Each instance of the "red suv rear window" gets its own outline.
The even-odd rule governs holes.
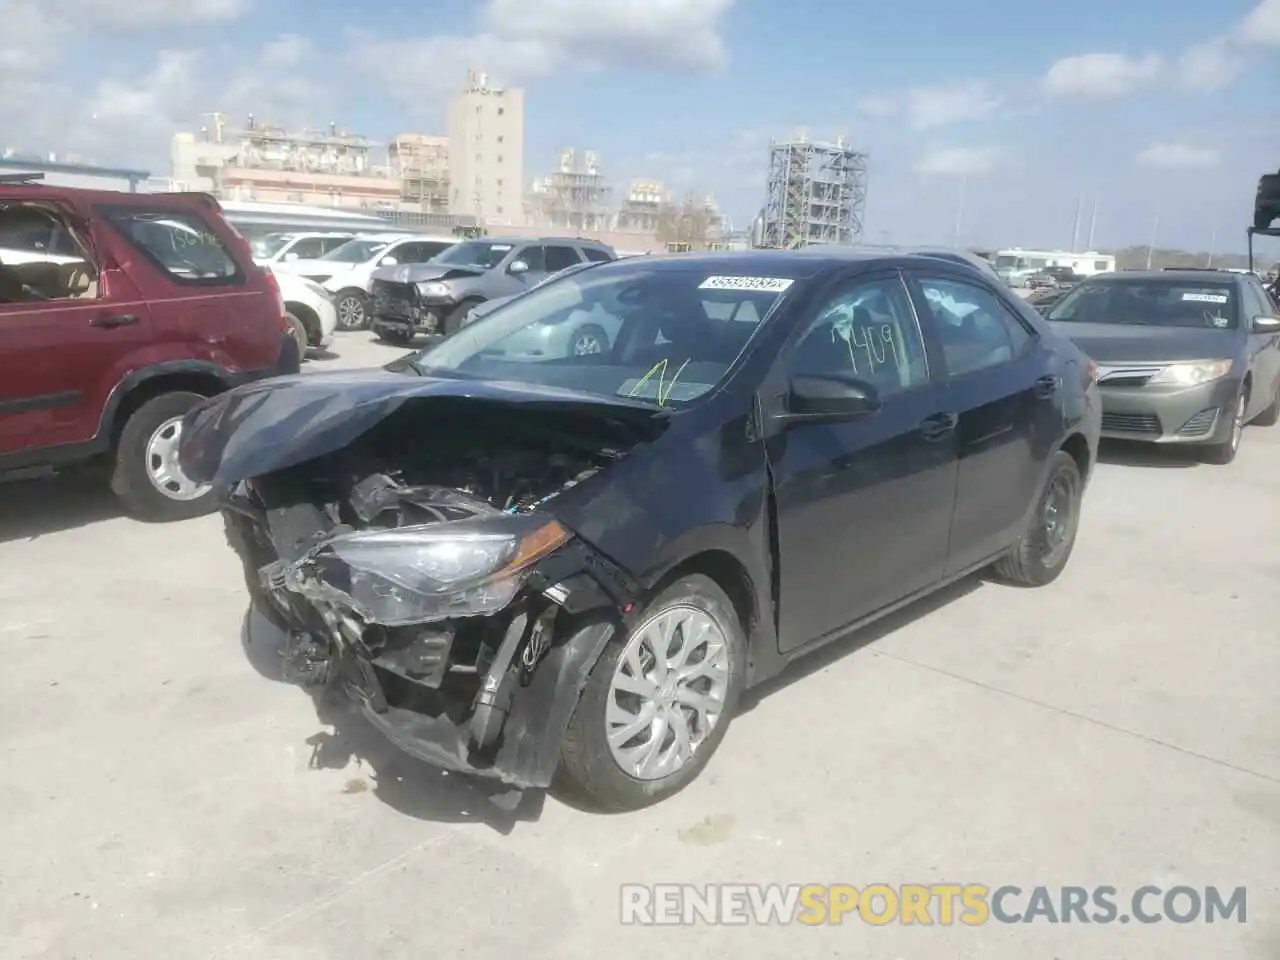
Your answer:
[[[188,211],[152,210],[131,207],[102,210],[107,220],[139,251],[164,270],[177,282],[204,285],[234,284],[243,281],[243,272],[225,243],[198,213]]]

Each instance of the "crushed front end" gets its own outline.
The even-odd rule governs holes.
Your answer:
[[[584,437],[553,427],[540,434],[526,423],[461,419],[431,427],[429,445],[403,434],[413,423],[400,418],[338,453],[237,484],[223,502],[228,540],[241,558],[255,608],[281,631],[284,676],[305,688],[338,688],[360,707],[371,722],[402,749],[435,765],[492,776],[518,787],[546,787],[554,774],[560,739],[588,673],[636,591],[629,577],[561,524],[552,511],[556,498],[596,475],[628,452],[597,433]]]

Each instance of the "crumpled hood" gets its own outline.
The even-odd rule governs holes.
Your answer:
[[[1129,324],[1111,324],[1051,321],[1050,325],[1058,333],[1070,339],[1092,359],[1099,363],[1116,362],[1165,362],[1208,359],[1234,359],[1238,351],[1239,331],[1204,328],[1184,328]]]
[[[190,412],[184,420],[179,456],[183,471],[196,482],[223,485],[281,470],[345,448],[407,403],[470,400],[480,403],[507,404],[527,410],[542,408],[593,416],[656,437],[666,425],[666,414],[641,401],[601,396],[534,384],[486,380],[422,377],[376,369],[287,376],[252,383],[218,395]]]
[[[428,263],[381,267],[375,270],[372,275],[375,280],[399,283],[415,283],[429,281],[445,281],[462,277],[475,277],[485,273],[483,269]]]

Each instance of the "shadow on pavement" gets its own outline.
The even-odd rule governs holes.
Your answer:
[[[876,621],[793,662],[778,676],[755,687],[744,694],[739,707],[739,715],[756,708],[763,700],[816,673],[839,660],[924,617],[984,587],[987,583],[979,573],[967,577]]]
[[[312,750],[309,765],[312,769],[345,770],[355,761],[371,772],[367,787],[378,800],[408,816],[440,823],[481,823],[502,834],[510,834],[518,823],[539,820],[545,803],[545,791],[521,791],[499,783],[436,768],[404,753],[383,737],[341,694],[325,691],[310,694],[319,722],[333,731],[320,731],[305,740]],[[260,676],[282,683],[279,629],[254,611],[247,611],[242,624],[242,641],[247,659]],[[362,778],[353,778],[348,785],[349,793],[367,789]]]
[[[310,361],[331,361],[341,359],[338,354],[329,349],[313,347],[308,350],[305,360]]]
[[[1186,469],[1204,465],[1194,448],[1108,439],[1101,442],[1098,457],[1100,463],[1112,465],[1164,469]]]
[[[0,542],[32,540],[44,535],[72,529],[120,516],[123,511],[104,478],[90,475],[67,475],[9,482],[0,485]]]

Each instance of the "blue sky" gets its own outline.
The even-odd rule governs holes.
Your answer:
[[[617,189],[632,177],[658,177],[676,189],[712,193],[735,221],[745,225],[763,201],[768,141],[804,129],[816,140],[843,135],[872,154],[865,238],[898,242],[953,241],[1002,245],[1069,245],[1079,203],[1083,244],[1096,196],[1096,246],[1145,244],[1154,232],[1161,245],[1240,250],[1258,175],[1280,165],[1280,0],[1224,0],[1214,5],[1147,0],[1085,0],[1053,5],[906,0],[890,4],[749,0],[388,0],[376,5],[294,0],[0,0],[0,128],[5,146],[80,151],[104,162],[144,164],[163,172],[172,130],[198,126],[205,110],[318,126],[332,121],[380,140],[405,129],[444,133],[442,106],[471,66],[526,89],[526,179],[550,169],[560,146],[598,150]]]

